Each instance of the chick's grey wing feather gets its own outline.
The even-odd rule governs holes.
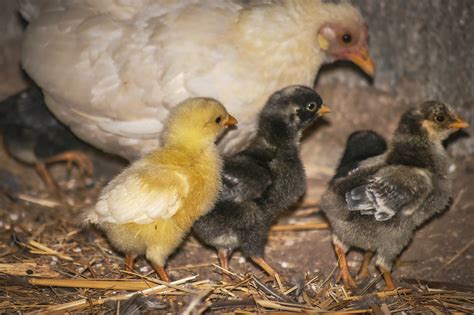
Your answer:
[[[351,211],[359,211],[364,215],[373,215],[377,221],[385,221],[390,219],[397,213],[403,210],[406,215],[411,214],[426,197],[431,188],[431,181],[428,172],[419,169],[402,166],[392,166],[382,169],[370,178],[367,184],[359,186],[346,193],[345,197],[347,205],[347,209]]]
[[[240,202],[259,198],[271,183],[271,178],[269,170],[255,162],[249,159],[242,158],[242,159],[226,161],[222,175],[223,184],[223,188],[220,196],[220,200],[224,200]]]

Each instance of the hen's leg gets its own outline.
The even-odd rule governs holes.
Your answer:
[[[277,271],[272,267],[261,257],[257,257],[253,256],[254,257],[250,257],[254,263],[255,263],[263,269],[264,271],[275,279],[280,289],[283,289],[283,286],[279,275]]]
[[[364,254],[363,260],[359,271],[356,277],[356,280],[362,280],[368,277],[369,275],[369,271],[368,269],[370,261],[373,255],[373,252],[369,251],[366,251]]]
[[[53,194],[57,196],[60,196],[59,190],[57,185],[56,183],[47,169],[44,163],[37,163],[35,166],[37,172],[43,181],[49,193]]]
[[[89,157],[85,154],[79,151],[72,150],[70,151],[66,151],[64,152],[46,159],[43,161],[47,164],[59,162],[67,162],[68,169],[71,169],[73,164],[76,164],[82,176],[92,176],[94,169],[93,164]]]

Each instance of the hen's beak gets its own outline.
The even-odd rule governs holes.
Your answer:
[[[324,104],[323,104],[318,111],[319,116],[320,115],[323,115],[331,112],[330,108]]]
[[[229,114],[228,117],[227,121],[223,124],[226,126],[232,126],[237,124],[238,122],[236,118]]]
[[[451,129],[461,129],[469,127],[469,124],[467,122],[460,118],[456,118],[452,123],[447,126]]]
[[[375,67],[373,61],[369,55],[368,48],[366,47],[361,48],[361,49],[347,54],[347,59],[353,62],[362,69],[365,73],[371,77],[373,77],[375,72]]]

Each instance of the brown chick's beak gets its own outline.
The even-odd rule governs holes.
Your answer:
[[[447,126],[451,129],[461,129],[469,127],[469,124],[465,121],[463,119],[457,118],[452,123]]]
[[[223,124],[226,126],[232,126],[237,124],[238,122],[236,118],[231,115],[229,115],[227,121]]]
[[[362,69],[365,73],[371,77],[373,77],[375,72],[375,67],[373,61],[369,55],[368,50],[367,48],[363,48],[356,52],[352,52],[347,55],[349,60],[353,62]]]
[[[318,112],[319,115],[323,115],[331,112],[330,108],[324,104],[320,107],[320,108]]]

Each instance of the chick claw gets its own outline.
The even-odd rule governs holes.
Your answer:
[[[284,291],[285,289],[282,283],[279,275],[263,258],[259,257],[251,257],[252,261],[262,268],[265,272],[274,278],[277,283],[280,290]]]

